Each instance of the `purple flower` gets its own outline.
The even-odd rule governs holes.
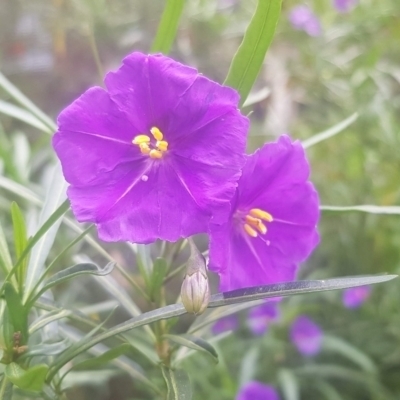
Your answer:
[[[292,342],[296,347],[300,353],[301,353],[305,356],[313,356],[319,353],[322,345],[323,333],[320,327],[313,321],[308,317],[303,315],[296,318],[296,319],[292,324],[290,330],[290,338]]]
[[[277,391],[272,386],[268,385],[255,381],[251,381],[242,387],[237,395],[236,400],[280,400],[280,396],[279,396]]]
[[[369,286],[361,286],[359,287],[355,287],[344,290],[343,295],[343,302],[344,306],[348,308],[353,309],[360,307],[369,297],[371,293],[371,287]]]
[[[305,260],[319,241],[316,225],[319,217],[319,202],[317,193],[309,180],[309,166],[300,142],[292,142],[288,136],[283,135],[275,142],[267,144],[247,158],[232,205],[230,219],[225,224],[211,224],[210,231],[209,268],[220,275],[220,290],[224,291],[240,288],[295,280],[299,262]]]
[[[250,329],[254,335],[262,335],[266,333],[268,329],[271,322],[278,320],[280,318],[280,314],[277,302],[273,301],[269,301],[258,306],[254,307],[249,311],[248,316],[247,323]]]
[[[333,0],[333,5],[339,13],[346,13],[353,9],[358,2],[358,0]]]
[[[242,116],[237,108],[239,97],[235,90],[220,85],[199,74],[195,69],[183,65],[163,55],[145,55],[141,53],[132,53],[123,60],[123,64],[117,71],[108,73],[105,79],[106,90],[99,87],[92,87],[62,112],[58,118],[59,130],[54,136],[53,145],[62,164],[64,175],[69,184],[68,194],[74,214],[80,222],[90,221],[97,224],[100,239],[107,241],[126,240],[139,243],[149,243],[158,238],[172,241],[201,232],[206,232],[209,220],[226,220],[230,204],[243,163],[248,119]]]
[[[238,327],[239,323],[237,315],[230,315],[225,317],[224,317],[215,322],[211,329],[212,329],[213,334],[217,335],[218,334],[228,331],[235,331]]]
[[[300,5],[292,8],[289,14],[289,20],[293,27],[298,30],[304,30],[308,35],[313,36],[319,36],[322,30],[319,19],[309,7],[305,5]]]

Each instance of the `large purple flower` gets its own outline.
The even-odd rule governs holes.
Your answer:
[[[237,395],[236,400],[279,400],[280,398],[278,393],[275,388],[269,385],[266,385],[260,382],[255,381],[251,381],[242,387]]]
[[[371,286],[361,286],[359,287],[349,288],[343,291],[343,303],[347,308],[354,309],[360,307],[369,297],[371,293]]]
[[[323,333],[321,329],[315,322],[305,315],[300,315],[292,324],[290,330],[290,337],[292,342],[296,347],[300,353],[307,357],[313,356],[319,353],[321,349],[323,337]]]
[[[254,335],[262,335],[266,333],[269,328],[270,324],[280,318],[280,313],[277,301],[269,301],[258,306],[254,307],[249,311],[247,320],[247,324]]]
[[[107,90],[97,87],[91,88],[62,112],[58,119],[59,129],[53,140],[54,147],[61,161],[65,178],[69,183],[68,195],[75,217],[82,222],[88,221],[97,223],[100,238],[106,241],[126,240],[139,243],[149,243],[158,238],[172,241],[201,232],[205,232],[210,218],[216,221],[225,219],[244,161],[244,153],[248,120],[241,115],[237,107],[239,96],[235,90],[220,85],[199,74],[195,69],[183,65],[163,55],[145,55],[141,53],[132,53],[123,60],[123,64],[117,71],[108,73],[105,79]]]
[[[319,241],[316,225],[319,217],[319,202],[317,193],[309,180],[309,166],[300,142],[292,142],[288,136],[283,135],[276,142],[267,144],[247,158],[232,205],[230,219],[224,225],[212,224],[210,230],[210,269],[220,275],[220,289],[224,291],[245,287],[295,280],[299,262],[305,260]]]
[[[292,25],[295,29],[305,31],[308,35],[313,36],[319,36],[322,31],[320,22],[318,18],[314,13],[308,6],[304,5],[299,5],[292,8],[289,14],[289,20]]]

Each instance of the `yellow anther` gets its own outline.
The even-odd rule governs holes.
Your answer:
[[[272,222],[273,220],[273,218],[271,214],[267,212],[260,209],[254,208],[255,209],[251,209],[249,213],[253,217],[262,219],[268,222]]]
[[[168,142],[166,141],[157,141],[156,143],[156,147],[159,148],[157,149],[163,152],[167,151],[168,147]]]
[[[156,127],[152,127],[150,130],[150,131],[154,137],[157,141],[162,141],[163,139],[163,135],[161,131]]]
[[[248,214],[245,218],[246,223],[252,227],[257,229],[260,233],[264,234],[267,232],[267,228],[263,222],[258,218],[255,218],[249,215]]]
[[[148,144],[146,143],[140,143],[139,146],[140,150],[142,154],[148,154],[152,151],[151,150]]]
[[[150,157],[155,159],[159,159],[162,158],[162,152],[158,150],[154,149],[152,149],[149,154]]]
[[[252,228],[249,224],[245,223],[244,225],[244,229],[249,236],[254,237],[254,238],[258,236],[258,234],[256,230]]]
[[[150,137],[146,135],[136,135],[132,141],[133,144],[139,145],[143,143],[150,143]]]

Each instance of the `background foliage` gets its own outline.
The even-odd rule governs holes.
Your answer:
[[[312,178],[318,189],[324,205],[347,206],[358,204],[400,205],[400,50],[400,3],[396,0],[363,0],[347,14],[341,14],[327,1],[308,2],[320,19],[324,31],[316,38],[295,30],[286,17],[297,1],[285,1],[274,40],[249,99],[260,100],[243,109],[251,114],[252,127],[249,152],[285,131],[302,141],[337,124],[357,112],[359,117],[338,135],[307,149],[312,165]],[[124,55],[133,50],[169,50],[173,57],[194,66],[213,79],[222,83],[256,6],[256,1],[214,0],[192,0],[184,5],[175,42],[162,40],[162,35],[153,43],[164,7],[165,1],[101,1],[32,0],[28,2],[2,0],[0,10],[0,70],[42,110],[52,117],[87,88],[95,84],[101,85],[103,72],[117,67]],[[201,333],[217,347],[219,363],[215,364],[209,355],[193,356],[185,350],[179,350],[184,368],[190,375],[195,399],[214,398],[233,399],[241,383],[254,379],[276,385],[285,399],[400,399],[400,282],[394,281],[374,288],[372,297],[361,309],[352,311],[342,307],[340,291],[289,298],[282,303],[283,318],[263,337],[254,337],[246,326],[246,311],[240,312],[241,326],[237,332],[214,337],[207,325]],[[29,236],[46,220],[62,201],[41,207],[49,186],[53,197],[64,190],[59,179],[52,178],[54,158],[50,143],[53,122],[39,113],[26,113],[4,89],[0,94],[0,201],[1,223],[5,238],[11,248],[13,233],[10,210],[12,201],[18,201]],[[321,244],[302,270],[301,277],[320,279],[338,276],[400,272],[400,216],[385,214],[323,211],[320,226]],[[117,339],[106,344],[115,350],[110,358],[79,366],[66,377],[67,397],[77,399],[153,399],[155,395],[141,379],[144,369],[149,380],[159,387],[163,378],[153,366],[157,359],[149,344],[148,331],[140,329],[131,332],[129,349],[116,347]],[[47,344],[61,350],[90,330],[84,319],[95,326],[110,314],[107,324],[115,324],[137,314],[136,306],[145,307],[132,282],[115,269],[107,279],[84,277],[57,286],[53,292],[57,305],[65,310],[80,310],[73,323],[46,326]],[[101,244],[103,250],[87,236],[60,255],[55,266],[57,271],[78,263],[96,262],[103,266],[113,259],[141,284],[136,256],[148,257],[140,246]],[[323,350],[315,359],[302,359],[288,339],[288,327],[297,314],[307,313],[322,326],[326,335]],[[51,261],[78,235],[80,229],[68,218],[55,235],[48,234],[43,246],[48,248]],[[172,302],[183,278],[177,274],[166,286],[168,299]],[[192,320],[184,316],[174,328],[175,333],[183,332]],[[105,353],[105,344],[91,349],[92,354]],[[183,1],[172,2],[180,11]],[[11,255],[14,260],[21,250],[17,248]],[[18,398],[32,398],[19,391]],[[117,304],[123,305],[110,315]],[[14,219],[19,215],[14,205]]]

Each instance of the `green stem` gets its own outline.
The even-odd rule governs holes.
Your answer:
[[[12,384],[5,375],[4,375],[0,385],[0,400],[11,400],[12,396]]]
[[[90,22],[88,29],[88,37],[91,50],[93,55],[97,70],[100,80],[101,81],[103,80],[104,74],[103,68],[101,62],[97,45],[94,33],[93,24]]]

